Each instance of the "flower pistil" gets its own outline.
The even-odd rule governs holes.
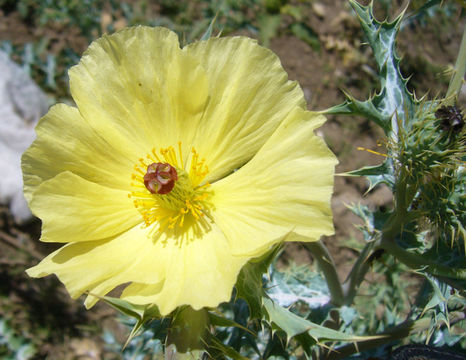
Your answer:
[[[186,162],[184,163],[181,143],[178,143],[178,154],[172,146],[161,148],[158,153],[155,147],[145,158],[140,158],[138,163],[134,167],[131,184],[134,189],[128,196],[133,199],[134,205],[143,217],[146,227],[158,222],[158,231],[177,228],[181,229],[190,225],[205,225],[205,216],[209,217],[211,191],[209,191],[210,183],[203,181],[208,173],[208,169],[204,159],[201,159],[195,149],[193,148]]]

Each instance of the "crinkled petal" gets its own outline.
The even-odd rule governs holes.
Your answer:
[[[120,189],[130,189],[131,177],[131,172],[138,154],[131,153],[131,148],[111,147],[99,134],[94,131],[82,117],[77,109],[67,105],[60,104],[52,107],[36,127],[37,137],[30,148],[23,154],[22,165],[24,180],[24,193],[29,202],[34,192],[41,183],[50,179],[64,171],[70,171],[89,181],[95,182],[104,186]]]
[[[177,145],[180,140],[183,145],[185,154],[189,154],[190,144],[209,97],[206,75],[198,59],[181,50],[176,34],[164,28],[158,27],[154,28],[139,26],[122,30],[112,35],[105,35],[91,44],[79,63],[69,71],[71,93],[82,115],[103,138],[115,147],[138,146],[140,153],[134,161],[150,152],[151,149]]]
[[[215,205],[214,220],[227,237],[232,253],[241,256],[258,256],[273,244],[287,236],[293,236],[289,239],[297,239],[298,235],[302,241],[317,241],[321,235],[329,235],[333,233],[333,227],[330,200],[333,189],[334,167],[337,161],[322,139],[314,134],[313,130],[325,121],[323,116],[297,108],[284,121],[274,134],[251,161],[234,173],[211,185],[215,195],[212,200]]]
[[[186,158],[193,146],[205,160],[210,170],[207,180],[212,182],[247,162],[265,142],[286,115],[296,106],[305,107],[305,101],[298,84],[289,80],[279,60],[271,51],[260,46],[253,40],[239,37],[218,39],[213,38],[203,42],[198,42],[181,49],[175,34],[164,28],[132,27],[95,41],[86,52],[79,64],[70,70],[70,83],[72,94],[83,116],[98,133],[114,146],[133,147],[137,143],[142,157],[153,148],[176,146],[180,140]]]
[[[169,242],[166,250],[158,255],[167,259],[167,265],[163,287],[161,284],[133,283],[124,290],[121,297],[126,300],[138,304],[148,304],[153,303],[157,304],[162,314],[168,314],[177,307],[183,305],[189,305],[196,309],[204,307],[215,307],[220,303],[229,300],[240,269],[250,258],[233,256],[222,232],[214,225],[211,230],[200,238],[187,241],[181,247]]]
[[[202,119],[197,128],[196,136],[193,141],[193,145],[206,160],[210,170],[208,180],[213,181],[224,176],[249,161],[271,135],[286,116],[297,106],[304,108],[305,102],[302,91],[297,83],[289,80],[277,56],[271,51],[258,45],[256,41],[245,37],[231,37],[227,38],[212,38],[206,41],[196,42],[183,49],[195,56],[204,66],[209,82],[209,92],[210,98]]]
[[[154,242],[149,235],[150,229],[137,226],[117,236],[102,240],[72,243],[68,244],[57,250],[45,258],[37,265],[27,270],[28,275],[34,277],[42,277],[52,274],[56,274],[60,281],[64,283],[71,296],[75,298],[86,292],[102,296],[117,286],[131,281],[155,283],[164,279],[168,259],[161,256],[163,252],[163,244]],[[89,296],[86,302],[86,306],[91,307],[97,300],[94,296]]]
[[[122,190],[112,189],[86,180],[70,172],[66,171],[43,183],[39,186],[34,194],[30,203],[31,211],[43,221],[41,241],[50,242],[71,242],[95,240],[103,239],[123,232],[137,224],[142,222],[142,218],[128,197],[128,193]]]
[[[114,238],[98,241],[74,243],[65,246],[51,254],[36,266],[27,270],[30,276],[41,277],[54,273],[65,285],[71,296],[75,298],[86,292],[95,295],[102,296],[119,285],[132,282],[121,295],[123,299],[139,304],[157,304],[161,313],[165,316],[181,305],[190,305],[196,309],[208,306],[217,306],[220,302],[229,300],[238,272],[249,258],[235,257],[230,254],[226,240],[217,227],[213,226],[211,230],[201,238],[189,240],[180,245],[171,239],[161,237],[155,241],[149,234],[151,229],[136,227]],[[98,300],[92,295],[86,299],[86,306],[90,307]]]

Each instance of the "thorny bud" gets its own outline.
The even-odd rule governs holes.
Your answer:
[[[144,176],[144,183],[146,188],[153,194],[159,194],[163,195],[168,193],[174,188],[176,180],[178,180],[178,175],[176,169],[168,163],[153,163],[148,165],[146,174]]]
[[[466,147],[464,121],[461,111],[455,106],[445,106],[437,109],[431,108],[422,103],[409,123],[409,127],[401,128],[397,141],[390,143],[392,153],[396,156],[400,174],[404,173],[400,179],[406,183],[406,187],[412,195],[407,200],[411,202],[408,210],[415,210],[427,220],[445,241],[451,242],[464,237],[465,207],[464,197],[466,189],[465,184],[466,173],[464,167],[464,159]]]
[[[455,134],[461,131],[464,125],[464,120],[461,111],[455,106],[443,106],[435,112],[435,117],[441,121],[441,125],[444,130],[448,131],[452,130]]]

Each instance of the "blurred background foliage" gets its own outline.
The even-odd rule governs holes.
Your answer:
[[[49,96],[51,104],[57,101],[71,102],[66,70],[76,63],[91,41],[106,33],[111,33],[124,27],[139,24],[168,27],[178,33],[183,44],[199,39],[215,17],[214,34],[250,36],[277,52],[290,76],[300,82],[310,107],[322,109],[343,102],[342,88],[363,99],[378,88],[378,80],[370,50],[363,46],[364,38],[357,21],[345,1],[321,0],[134,0],[128,1],[106,0],[0,0],[0,47],[22,66]],[[37,243],[41,226],[38,221],[23,225],[13,223],[6,207],[2,207],[0,213],[0,347],[0,359],[156,359],[144,353],[149,349],[160,349],[159,334],[165,330],[163,322],[154,323],[151,330],[134,339],[123,354],[121,348],[132,324],[126,319],[118,318],[110,308],[99,305],[88,313],[78,301],[70,300],[62,286],[53,277],[30,281],[23,270],[35,263],[42,253],[48,253],[54,245]],[[270,280],[279,277],[296,299],[292,310],[314,321],[345,332],[363,334],[378,332],[405,319],[414,305],[427,311],[445,304],[442,299],[428,308],[422,302],[422,291],[442,293],[433,281],[407,271],[402,265],[382,256],[383,266],[374,266],[352,307],[332,308],[316,307],[306,302],[311,287],[314,295],[327,296],[328,290],[319,276],[316,265],[305,249],[297,245],[287,249],[271,270]],[[451,67],[456,57],[465,17],[466,6],[464,1],[413,0],[409,4],[399,40],[399,46],[403,55],[402,72],[411,78],[408,86],[421,95],[429,91],[432,96],[445,91],[448,85]],[[350,121],[335,117],[322,129],[327,141],[342,163],[337,171],[344,171],[380,161],[371,154],[353,151],[355,142],[374,149],[381,135],[365,120]],[[333,238],[327,240],[330,249],[341,270],[340,277],[346,277],[347,266],[363,248],[363,241],[350,225],[358,220],[342,207],[334,208],[338,242]],[[432,326],[410,340],[463,347],[464,322],[460,319],[452,325],[452,334],[436,312],[432,314]],[[362,181],[337,179],[336,200],[365,201],[355,195],[364,193],[368,188]],[[381,0],[374,3],[378,19],[392,18],[408,5],[403,0]],[[248,350],[252,354],[284,357],[282,339],[268,336],[268,341]],[[240,300],[229,310],[234,320],[259,332],[259,340],[267,338],[258,324],[247,324],[248,312]],[[239,329],[219,330],[232,346],[248,334]],[[371,206],[383,209],[392,205],[383,199],[383,191],[369,200]],[[382,356],[386,348],[356,357],[361,359]],[[297,350],[291,358],[303,358],[303,354]],[[428,332],[439,327],[433,338]],[[306,279],[314,279],[307,286]]]
[[[326,6],[325,1],[300,0],[191,0],[160,0],[156,1],[144,0],[123,1],[111,0],[0,0],[0,8],[5,19],[12,15],[14,21],[12,25],[22,25],[15,29],[10,29],[10,23],[4,21],[1,48],[10,54],[26,68],[42,87],[57,96],[69,97],[69,89],[67,84],[66,71],[70,66],[77,63],[82,53],[91,41],[99,37],[104,33],[111,33],[127,26],[141,24],[153,26],[165,26],[177,32],[184,44],[199,39],[214,17],[216,17],[216,30],[223,35],[244,34],[258,38],[263,45],[269,46],[271,39],[281,35],[291,34],[306,43],[313,51],[320,52],[322,46],[339,48],[344,47],[349,39],[335,39],[336,44],[329,44],[315,25],[308,20],[313,17],[335,22],[335,18],[342,17],[341,13],[328,14],[333,8]],[[410,3],[409,10],[412,15],[404,25],[411,26],[426,26],[433,23],[442,25],[429,28],[440,35],[447,30],[452,21],[459,20],[459,8],[466,6],[463,1],[414,0]],[[388,0],[376,1],[376,9],[380,18],[385,18],[395,13],[404,6],[402,1]],[[433,67],[432,72],[441,70],[424,58],[424,67]],[[409,73],[418,63],[407,64]]]

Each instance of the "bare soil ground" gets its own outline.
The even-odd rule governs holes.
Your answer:
[[[23,271],[57,246],[39,243],[40,221],[36,220],[21,226],[12,222],[7,206],[0,207],[0,317],[14,318],[17,323],[13,325],[23,329],[23,333],[44,340],[40,351],[41,357],[51,359],[104,359],[105,352],[102,348],[102,341],[94,336],[102,327],[111,328],[120,338],[124,337],[118,325],[111,319],[113,314],[106,306],[98,306],[91,311],[85,311],[80,301],[70,300],[63,286],[53,277],[37,280],[28,278]],[[291,35],[284,34],[272,39],[270,46],[279,56],[291,79],[295,79],[301,84],[309,104],[309,109],[323,109],[344,102],[343,89],[359,99],[364,99],[376,88],[377,82],[374,76],[375,65],[371,58],[371,49],[362,43],[363,38],[358,22],[345,1],[323,0],[317,3],[319,8],[311,7],[308,16],[310,26],[317,31],[321,46],[320,51],[314,51],[306,43]],[[412,76],[411,84],[419,96],[427,93],[431,96],[446,92],[447,80],[442,75],[443,70],[454,63],[460,43],[463,26],[453,20],[448,24],[437,22],[445,20],[430,19],[424,26],[414,24],[403,29],[399,38],[399,52],[404,58],[402,69],[405,76]],[[345,246],[345,240],[360,237],[354,225],[359,221],[344,205],[360,202],[374,206],[391,207],[391,194],[387,188],[379,187],[365,196],[367,185],[362,179],[338,176],[335,180],[335,190],[332,204],[335,216],[336,235],[325,239],[339,268],[340,276],[345,277],[355,256],[354,251]],[[383,134],[366,120],[334,116],[319,130],[339,159],[338,173],[382,162],[382,158],[368,152],[356,150],[358,146],[383,152],[376,144],[383,141]],[[34,28],[15,12],[5,14],[0,11],[0,40],[9,40],[18,45],[45,37],[51,39],[50,51],[57,52],[68,45],[80,53],[88,46],[87,41],[76,28]],[[312,263],[310,255],[298,244],[288,244],[282,259],[283,263],[294,261],[300,263]],[[401,7],[401,1],[390,16],[396,15]]]

